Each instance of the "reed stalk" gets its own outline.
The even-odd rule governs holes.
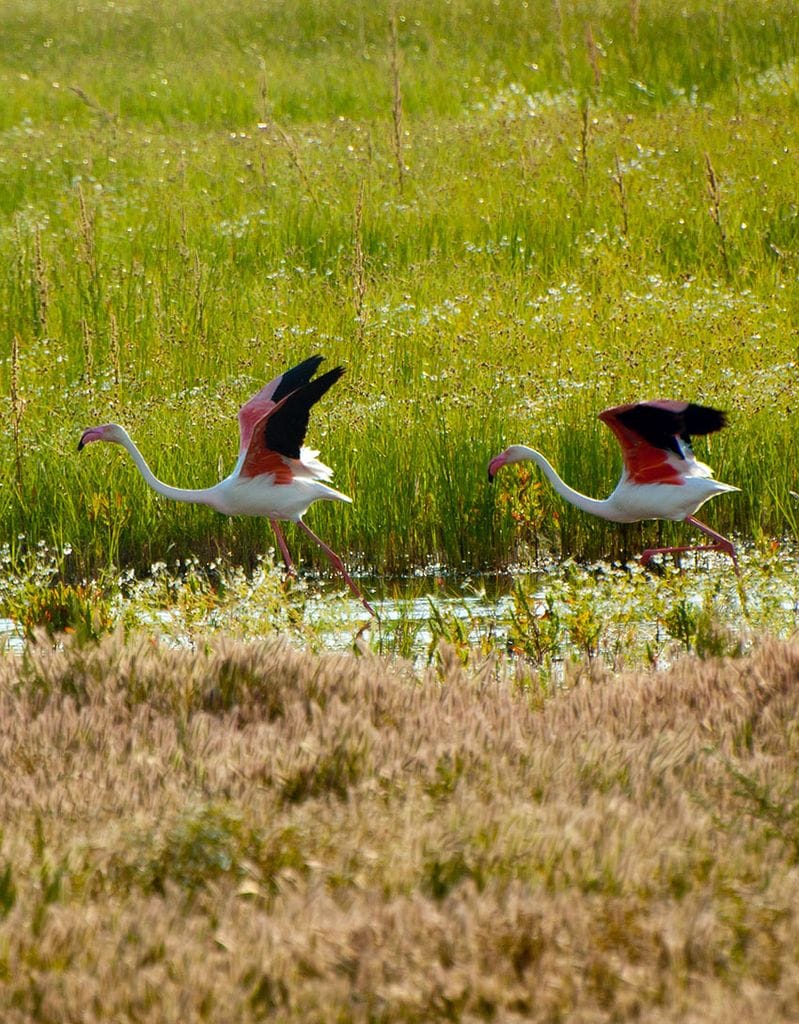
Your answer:
[[[46,262],[43,254],[40,228],[37,226],[34,235],[34,264],[33,268],[34,300],[34,319],[37,336],[41,338],[46,336],[48,332],[48,313],[50,305],[50,290]]]
[[[599,95],[602,77],[598,48],[595,39],[592,25],[589,22],[586,26],[586,44],[588,59],[592,72],[595,99]]]
[[[94,396],[95,381],[94,374],[94,339],[92,329],[88,320],[84,316],[80,322],[83,356],[83,375],[84,385],[91,402]]]
[[[109,351],[115,398],[118,403],[121,397],[120,392],[122,376],[119,331],[117,319],[113,310],[110,310],[108,315],[109,325]]]
[[[614,154],[614,160],[615,170],[611,178],[615,188],[615,192],[622,218],[621,233],[627,239],[629,229],[628,214],[628,205],[625,185],[624,176],[618,154]]]
[[[97,278],[98,270],[96,243],[95,217],[86,202],[82,185],[78,182],[77,191],[79,206],[79,223],[81,247],[80,252],[89,274],[90,285],[93,286]]]
[[[361,182],[358,192],[355,209],[353,231],[353,285],[356,329],[358,336],[359,345],[363,343],[366,321],[366,304],[367,284],[362,234],[363,222],[364,186]]]
[[[565,83],[570,84],[572,79],[571,66],[566,39],[566,32],[563,12],[561,0],[552,0],[552,10],[555,24],[554,29],[554,34],[556,39],[562,77]]]
[[[25,492],[23,474],[22,423],[25,407],[25,403],[20,390],[20,340],[19,335],[14,333],[11,340],[11,355],[9,384],[10,390],[12,435],[14,452],[15,482],[20,501],[24,504],[25,500]]]
[[[640,0],[629,0],[629,14],[630,36],[633,49],[637,49],[639,42],[640,14]]]
[[[721,191],[717,176],[711,161],[709,153],[705,152],[704,156],[706,175],[706,185],[708,196],[710,200],[709,215],[716,228],[719,251],[721,255],[725,276],[729,280],[731,276],[731,268],[728,247],[727,234],[722,214]]]
[[[587,96],[582,99],[580,107],[580,134],[578,154],[580,172],[583,195],[587,192],[589,165],[589,150],[591,139],[590,112],[590,102]]]
[[[393,133],[392,137],[398,189],[403,192],[406,170],[403,145],[403,110],[400,65],[400,55],[397,6],[392,4],[389,22],[390,32],[390,60],[392,87],[392,117]]]

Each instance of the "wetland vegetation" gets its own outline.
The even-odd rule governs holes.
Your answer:
[[[608,494],[619,474],[619,452],[595,416],[603,407],[643,397],[683,395],[727,409],[732,426],[700,447],[703,456],[743,493],[714,501],[710,518],[720,530],[758,541],[796,532],[789,491],[795,485],[797,351],[795,325],[799,223],[795,193],[797,19],[794,3],[705,5],[694,13],[675,3],[579,3],[256,4],[178,4],[162,16],[149,4],[9,3],[3,10],[0,190],[2,390],[8,429],[0,441],[0,528],[12,552],[70,546],[73,578],[192,557],[250,566],[271,542],[267,523],[222,520],[208,509],[170,506],[149,493],[120,452],[73,453],[82,426],[114,419],[124,423],[162,478],[183,486],[212,484],[236,461],[236,409],[268,378],[312,351],[347,365],[347,377],[313,417],[311,433],[355,507],[314,507],[313,526],[357,566],[386,575],[434,564],[471,570],[502,567],[546,553],[593,559],[633,555],[656,527],[621,530],[568,508],[533,476],[489,488],[485,464],[507,441],[523,440],[545,451],[566,479],[589,493]],[[322,565],[303,537],[295,538],[307,565]]]
[[[0,548],[0,743],[0,1015],[4,1021],[351,1021],[516,1020],[787,1021],[797,1017],[797,647],[797,522],[799,231],[795,162],[799,127],[799,11],[795,2],[634,0],[217,1],[6,0],[0,12]],[[150,492],[122,451],[75,449],[83,427],[113,420],[125,425],[162,480],[201,487],[222,478],[235,462],[237,408],[270,377],[316,351],[348,374],[313,414],[309,436],[354,506],[313,506],[307,520],[346,559],[382,615],[370,628],[302,534],[289,537],[301,578],[284,580],[268,524],[165,502]],[[742,488],[709,504],[705,519],[740,545],[740,581],[724,557],[692,557],[644,571],[633,560],[643,547],[685,539],[684,524],[609,525],[567,506],[528,468],[487,484],[487,460],[512,441],[539,447],[573,487],[604,497],[619,478],[619,449],[595,416],[607,406],[650,397],[682,397],[726,409],[731,426],[695,446],[721,479]]]
[[[797,84],[795,4],[711,4],[693,12],[672,2],[575,4],[224,4],[206,18],[202,3],[177,3],[167,16],[144,4],[12,3],[3,12],[0,184],[0,346],[0,385],[8,428],[0,439],[0,530],[8,579],[30,579],[32,559],[62,588],[86,587],[117,601],[131,572],[145,579],[163,562],[184,577],[194,565],[252,572],[273,545],[268,524],[167,503],[150,493],[121,452],[73,451],[84,426],[113,419],[127,426],[160,477],[181,486],[205,486],[225,476],[236,458],[236,409],[265,379],[313,351],[347,365],[347,378],[314,414],[310,433],[354,507],[314,506],[308,522],[355,568],[383,579],[425,571],[463,574],[557,564],[560,558],[623,563],[653,541],[671,543],[686,527],[648,524],[621,529],[572,510],[528,469],[488,486],[485,463],[510,440],[541,448],[571,484],[600,497],[612,490],[621,464],[614,440],[595,417],[603,407],[644,397],[683,396],[727,409],[731,427],[699,446],[699,455],[742,492],[712,502],[711,525],[762,551],[796,536],[795,474],[797,354],[795,321],[799,222],[794,189]],[[303,536],[290,538],[307,570],[326,568]]]

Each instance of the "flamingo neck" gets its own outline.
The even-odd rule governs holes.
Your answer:
[[[204,504],[215,507],[215,488],[195,489],[187,489],[171,486],[158,479],[152,471],[138,448],[126,432],[120,431],[120,436],[114,439],[127,450],[145,481],[151,488],[161,495],[169,499],[182,502]]]
[[[567,501],[578,509],[605,519],[612,519],[612,510],[607,499],[598,499],[590,497],[570,487],[558,474],[552,465],[540,452],[522,445],[514,445],[506,450],[506,463],[529,461],[535,462],[548,479],[555,491]]]

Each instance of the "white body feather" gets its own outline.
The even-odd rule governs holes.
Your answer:
[[[332,478],[332,469],[316,459],[319,453],[302,447],[299,460],[291,460],[293,480],[290,485],[274,483],[274,475],[266,473],[253,477],[239,477],[240,465],[226,478],[208,491],[208,504],[224,514],[265,516],[279,520],[298,521],[315,500],[333,500],[351,503],[351,498],[322,482]]]

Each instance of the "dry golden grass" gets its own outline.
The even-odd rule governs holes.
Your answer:
[[[584,670],[554,694],[490,665],[465,670],[452,658],[429,675],[367,656],[312,656],[275,641],[248,645],[219,641],[196,653],[113,637],[97,645],[52,650],[43,643],[0,662],[0,785],[3,831],[0,852],[0,1020],[17,1022],[374,1021],[788,1021],[799,1016],[799,757],[799,645],[765,644],[746,660],[686,661],[667,672],[609,675]]]

